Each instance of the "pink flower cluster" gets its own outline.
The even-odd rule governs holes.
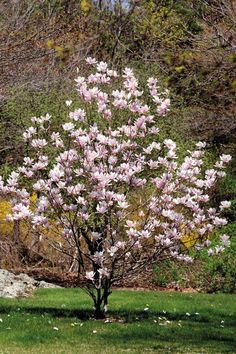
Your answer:
[[[32,126],[22,135],[32,148],[32,157],[26,156],[21,167],[10,175],[5,184],[0,178],[0,192],[13,196],[12,214],[8,217],[13,220],[26,219],[42,232],[50,226],[50,219],[57,221],[58,231],[68,243],[67,253],[76,254],[76,258],[83,270],[85,275],[97,288],[101,288],[107,282],[111,285],[121,278],[139,270],[148,263],[153,263],[169,257],[188,262],[192,261],[182,240],[183,234],[197,233],[196,245],[209,248],[210,244],[209,238],[214,228],[223,226],[228,222],[219,215],[223,209],[230,207],[230,203],[226,201],[222,202],[218,210],[206,207],[209,200],[208,192],[225,173],[224,169],[231,157],[223,154],[213,169],[202,170],[205,143],[197,143],[194,151],[187,153],[183,162],[179,161],[175,142],[166,138],[162,143],[158,137],[158,119],[150,113],[152,109],[143,100],[144,95],[132,70],[127,67],[120,76],[115,70],[109,69],[108,64],[88,57],[87,62],[95,71],[87,76],[79,76],[76,80],[78,94],[85,104],[68,114],[68,120],[62,124],[61,132],[50,131],[50,116],[32,119]],[[164,117],[169,110],[170,102],[167,91],[159,92],[156,79],[150,78],[147,83],[157,115]],[[221,253],[229,243],[228,235],[221,235],[221,245],[208,250],[208,255]],[[38,198],[34,206],[30,201],[30,194],[26,190],[32,190],[38,194]],[[65,103],[69,108],[73,102],[69,100]],[[145,197],[140,194],[141,190],[145,191]],[[59,246],[58,236],[54,243]],[[48,155],[48,146],[53,152]],[[133,197],[139,200],[133,203]],[[120,117],[127,117],[125,122]],[[121,88],[117,85],[122,81]],[[138,219],[133,215],[139,215]]]

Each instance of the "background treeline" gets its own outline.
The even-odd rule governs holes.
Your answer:
[[[205,140],[208,144],[206,164],[210,166],[216,157],[222,152],[229,153],[233,156],[226,179],[213,191],[211,205],[228,198],[232,201],[232,208],[227,212],[230,223],[227,227],[227,232],[231,235],[233,246],[236,229],[236,113],[235,97],[236,89],[236,4],[234,0],[132,0],[37,0],[1,0],[0,5],[0,161],[2,173],[6,173],[21,160],[23,153],[26,148],[21,139],[21,134],[31,117],[48,113],[53,114],[55,125],[59,125],[66,115],[65,100],[69,98],[76,99],[73,80],[76,74],[76,67],[82,74],[85,69],[83,59],[87,56],[92,56],[105,61],[121,69],[126,65],[133,67],[140,78],[140,85],[147,76],[157,76],[160,80],[160,86],[169,88],[171,94],[172,110],[166,119],[160,123],[162,137],[168,135],[178,142],[180,155],[189,149],[195,140]],[[176,265],[168,264],[161,265],[162,269],[156,269],[156,274],[165,274],[160,278],[156,278],[157,283],[165,285],[172,279],[186,279],[186,285],[197,286],[213,291],[223,288],[227,291],[234,291],[236,286],[235,261],[236,246],[225,253],[223,260],[216,258],[210,261],[203,256],[195,270],[200,272],[194,279],[186,269],[176,270]],[[0,251],[0,266],[14,266],[3,255],[14,253],[14,260],[37,264],[47,259],[49,265],[53,265],[51,254],[46,257],[38,245],[38,255],[28,255],[32,246],[25,231],[21,233],[17,224],[7,228],[1,216],[0,233],[1,244]],[[2,201],[1,208],[3,216],[9,205]],[[18,238],[18,252],[13,248]]]

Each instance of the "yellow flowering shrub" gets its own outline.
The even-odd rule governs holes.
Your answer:
[[[5,199],[0,199],[0,237],[3,236],[11,235],[13,231],[13,222],[6,221],[6,216],[11,213],[11,202]]]
[[[195,231],[194,230],[191,232],[185,230],[183,226],[183,228],[181,240],[185,248],[186,247],[188,249],[194,246],[199,238],[199,234]]]
[[[0,199],[0,241],[1,241],[9,245],[8,252],[1,255],[1,267],[14,266],[19,266],[18,262],[21,257],[18,260],[18,254],[17,247],[20,245],[27,248],[32,255],[37,254],[44,260],[50,260],[49,264],[58,265],[61,261],[61,254],[51,247],[48,247],[48,243],[51,240],[55,241],[65,249],[66,245],[59,228],[58,228],[54,220],[50,221],[49,230],[41,229],[34,230],[29,223],[22,221],[21,220],[17,226],[18,230],[19,244],[16,243],[14,248],[14,226],[17,227],[14,222],[6,220],[7,215],[11,214],[11,208],[12,206],[10,200],[6,199]],[[37,195],[35,192],[31,197],[32,210],[37,199]]]

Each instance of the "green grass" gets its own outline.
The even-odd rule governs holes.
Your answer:
[[[191,294],[158,292],[148,291],[144,292],[132,291],[115,291],[110,298],[110,315],[111,323],[93,320],[92,315],[93,311],[91,301],[82,290],[74,289],[49,289],[38,291],[32,299],[0,299],[0,354],[15,353],[34,353],[62,353],[151,353],[236,353],[235,331],[236,327],[236,310],[235,295],[218,294],[214,295],[206,294]],[[146,306],[150,309],[145,311]]]

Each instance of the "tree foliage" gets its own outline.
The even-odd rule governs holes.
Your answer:
[[[27,220],[31,223],[35,233],[34,237],[45,238],[52,247],[61,251],[78,263],[78,273],[84,275],[89,281],[86,289],[94,301],[96,318],[104,316],[112,286],[120,280],[134,275],[148,265],[168,259],[191,262],[191,258],[188,254],[190,248],[195,247],[199,250],[206,247],[209,255],[220,254],[230,242],[227,235],[220,235],[221,244],[210,248],[212,231],[216,226],[221,227],[227,223],[226,219],[220,216],[220,212],[230,206],[230,202],[222,201],[218,210],[208,206],[209,192],[218,179],[225,176],[224,167],[232,158],[224,153],[212,169],[202,169],[205,143],[199,142],[193,151],[188,151],[183,161],[179,160],[176,143],[168,138],[158,142],[158,116],[163,118],[169,109],[170,101],[167,91],[159,92],[156,79],[152,77],[147,80],[147,88],[153,104],[147,105],[144,100],[144,93],[140,90],[137,79],[130,68],[125,68],[121,75],[102,61],[98,62],[89,56],[86,63],[95,68],[86,76],[78,76],[76,80],[78,94],[85,105],[68,112],[68,119],[62,126],[62,131],[56,131],[50,127],[51,116],[32,117],[32,125],[22,134],[32,153],[24,157],[23,164],[7,178],[6,183],[1,178],[0,183],[1,192],[12,197],[12,214],[8,216],[11,221]],[[29,196],[36,192],[38,197],[34,204]],[[120,112],[125,112],[126,119],[120,122],[119,116]],[[70,108],[74,102],[67,99],[66,104]],[[190,244],[187,235],[194,235]]]

